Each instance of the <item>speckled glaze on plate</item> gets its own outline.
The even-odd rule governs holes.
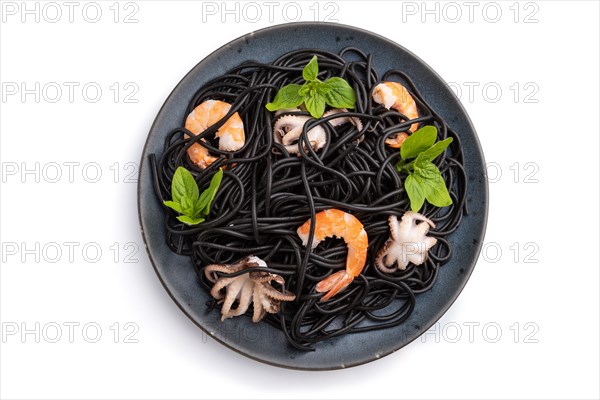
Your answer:
[[[174,89],[160,110],[149,133],[142,155],[138,187],[138,207],[142,233],[150,259],[158,276],[168,293],[185,314],[204,331],[226,346],[250,358],[276,366],[307,370],[327,370],[351,367],[381,358],[401,348],[418,337],[434,324],[449,308],[459,295],[473,270],[481,248],[487,220],[488,188],[484,173],[484,157],[474,128],[459,101],[439,76],[419,58],[393,41],[367,31],[345,25],[309,22],[279,25],[250,33],[227,44],[212,53],[193,68]],[[160,158],[165,134],[182,123],[187,106],[195,91],[209,80],[249,59],[270,62],[286,52],[302,48],[319,48],[336,52],[347,46],[354,46],[374,55],[373,65],[381,74],[389,69],[401,69],[410,76],[430,104],[460,136],[465,156],[468,181],[467,199],[469,215],[464,217],[460,226],[449,238],[455,249],[452,259],[440,269],[437,281],[430,291],[418,295],[415,310],[405,323],[389,329],[347,335],[317,344],[315,352],[301,352],[288,345],[282,332],[266,324],[255,324],[245,317],[229,319],[222,323],[219,311],[207,312],[206,302],[211,297],[197,282],[191,259],[172,253],[165,241],[164,212],[153,192],[152,177],[148,155],[154,153]]]

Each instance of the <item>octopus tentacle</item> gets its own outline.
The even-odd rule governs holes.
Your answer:
[[[291,301],[295,299],[295,295],[292,292],[288,291],[281,292],[274,288],[270,285],[269,284],[265,284],[264,286],[263,284],[263,292],[273,299],[278,300],[287,301]]]
[[[393,239],[388,239],[382,247],[378,252],[375,261],[375,263],[378,269],[385,273],[393,273],[397,268],[387,268],[383,260],[389,253],[394,241]]]
[[[435,228],[435,223],[428,218],[421,214],[410,211],[408,212],[410,216],[411,217],[416,220],[421,221],[427,222],[432,228]]]
[[[215,283],[212,288],[210,293],[215,299],[220,300],[224,298],[224,296],[221,292],[221,290],[227,286],[232,281],[230,280],[234,278],[222,278],[215,282]]]
[[[388,223],[390,230],[390,236],[392,240],[398,240],[398,221],[396,216],[395,215],[391,215],[388,219]]]
[[[334,127],[342,125],[346,123],[350,123],[356,127],[358,131],[362,131],[363,127],[362,121],[357,117],[353,117],[342,116],[338,117],[328,121]],[[340,109],[332,109],[324,113],[322,117],[327,117],[333,115],[346,113],[349,111],[344,108]]]
[[[214,264],[206,266],[204,270],[204,273],[207,279],[213,283],[217,281],[219,277],[216,272],[221,272],[227,274],[235,273],[243,268],[245,264],[238,262],[233,264],[228,265],[222,264]]]
[[[252,321],[255,322],[259,322],[264,316],[266,312],[266,311],[262,305],[260,293],[260,292],[261,291],[255,290],[253,294],[253,305],[254,309]]]
[[[237,279],[233,279],[227,287],[227,291],[222,307],[222,320],[223,320],[231,316],[231,308],[233,304],[238,297],[240,292],[242,289],[245,282],[242,280]]]

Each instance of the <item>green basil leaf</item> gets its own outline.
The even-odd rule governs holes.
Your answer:
[[[410,200],[411,208],[414,212],[418,212],[424,204],[425,196],[425,188],[421,178],[415,174],[411,174],[405,179],[404,186]]]
[[[196,209],[198,213],[196,216],[201,215],[208,216],[210,212],[210,207],[215,196],[221,183],[223,175],[223,170],[219,169],[212,177],[211,182],[209,186],[200,196],[196,204]]]
[[[208,215],[208,212],[204,213],[210,200],[211,194],[208,190],[208,189],[201,193],[201,194],[198,200],[195,205],[194,212],[194,216]]]
[[[309,83],[304,83],[300,88],[298,93],[302,98],[303,102],[305,97],[309,91],[311,87],[310,87]]]
[[[184,214],[184,212],[180,204],[173,201],[164,201],[164,205],[176,211],[181,214]]]
[[[309,81],[313,81],[317,79],[318,71],[318,65],[317,56],[313,56],[313,57],[310,61],[304,68],[302,72],[303,77],[307,82]]]
[[[347,81],[339,77],[332,77],[323,83],[330,89],[326,94],[326,103],[335,108],[355,108],[356,94],[353,88],[349,85]]]
[[[316,87],[317,93],[324,95],[327,95],[330,91],[331,93],[332,88],[330,85],[325,82],[314,82],[317,83]]]
[[[448,206],[452,204],[452,200],[450,196],[445,182],[440,174],[432,178],[427,179],[426,184],[426,198],[429,203],[435,206],[440,207],[444,207]]]
[[[190,216],[194,216],[195,212],[195,206],[197,199],[193,200],[187,197],[182,197],[181,199],[180,206],[182,210],[182,214],[184,214]]]
[[[420,158],[422,160],[432,161],[444,151],[452,142],[454,138],[447,138],[446,140],[440,141],[436,143],[432,146],[419,154],[417,158],[417,164]]]
[[[183,167],[178,167],[173,177],[171,192],[173,201],[182,205],[181,198],[188,198],[193,201],[197,199],[199,195],[199,190],[196,182],[192,174],[188,170]]]
[[[318,93],[320,94],[324,94],[323,90],[327,91],[330,89],[322,87],[323,83],[321,82],[316,81],[312,81],[304,84],[303,86],[305,86],[307,90],[303,90],[303,95],[306,100],[307,95],[311,97],[314,96]]]
[[[415,163],[414,173],[412,174],[422,182],[426,200],[431,204],[438,207],[444,207],[452,204],[452,200],[449,194],[444,180],[438,168],[434,164],[429,161],[423,161],[419,163]]]
[[[433,179],[437,177],[437,176],[441,176],[439,169],[431,162],[427,160],[419,160],[420,156],[418,156],[416,161],[414,165],[414,172],[418,175],[424,179]]]
[[[277,93],[273,101],[267,104],[266,107],[269,111],[274,111],[282,109],[293,108],[299,106],[304,100],[302,96],[299,93],[302,86],[295,84],[290,84],[281,88]]]
[[[316,118],[320,118],[324,113],[326,104],[325,101],[325,96],[321,95],[315,91],[310,90],[308,95],[306,95],[304,99],[304,103],[308,112],[310,113],[312,117]]]
[[[437,129],[433,126],[429,125],[419,129],[410,135],[402,144],[401,151],[400,151],[402,159],[408,159],[417,157],[422,152],[428,149],[435,143],[437,136]]]
[[[179,221],[191,226],[192,225],[196,225],[200,223],[204,222],[205,219],[203,218],[192,218],[188,216],[184,215],[176,217]]]

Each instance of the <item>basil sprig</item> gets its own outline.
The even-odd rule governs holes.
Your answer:
[[[193,176],[188,170],[183,167],[178,167],[174,174],[171,189],[172,201],[165,201],[164,204],[182,215],[177,216],[178,220],[188,225],[195,225],[203,222],[210,212],[210,207],[220,185],[223,176],[223,172],[220,168],[212,177],[209,187],[200,194],[198,186]]]
[[[304,103],[307,110],[314,118],[320,118],[324,113],[326,105],[336,108],[354,108],[356,100],[356,94],[353,88],[349,85],[347,81],[339,77],[332,77],[323,82],[317,78],[319,72],[318,65],[317,56],[313,56],[311,60],[304,68],[302,74],[305,81],[304,85],[293,84],[289,84],[281,88],[276,95],[273,101],[267,104],[266,107],[269,111],[274,111],[284,109],[294,108]]]
[[[402,160],[396,164],[397,172],[408,172],[404,186],[410,200],[412,211],[418,212],[426,200],[431,204],[438,207],[445,207],[451,205],[452,201],[445,183],[438,168],[431,162],[442,153],[454,139],[452,137],[436,143],[437,135],[437,129],[433,126],[426,126],[411,134],[402,144],[400,153]]]

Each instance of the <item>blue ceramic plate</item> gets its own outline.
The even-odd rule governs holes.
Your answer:
[[[434,324],[449,308],[456,299],[465,285],[475,265],[483,240],[487,218],[488,196],[484,157],[474,128],[459,101],[437,73],[415,55],[390,40],[367,31],[345,25],[322,23],[294,23],[271,27],[245,35],[225,45],[208,56],[192,69],[174,89],[159,112],[149,133],[143,152],[139,178],[138,203],[142,234],[152,263],[158,276],[168,293],[186,315],[203,330],[226,346],[255,360],[282,367],[310,370],[325,370],[351,367],[383,357],[401,348],[418,337]],[[249,318],[234,318],[221,323],[219,312],[207,312],[206,302],[211,296],[199,285],[190,259],[173,253],[167,246],[165,239],[164,212],[154,194],[148,155],[154,153],[160,158],[164,139],[167,132],[179,126],[184,119],[187,106],[196,90],[211,79],[249,59],[270,62],[289,51],[302,48],[319,48],[336,52],[348,46],[354,46],[374,55],[374,67],[382,73],[390,69],[400,69],[408,74],[429,103],[450,125],[460,136],[466,160],[468,183],[467,198],[469,213],[449,239],[457,251],[449,262],[440,269],[437,281],[432,289],[418,296],[415,310],[406,322],[397,327],[364,333],[350,334],[318,344],[315,352],[302,352],[289,347],[282,332],[266,324],[253,324]]]

